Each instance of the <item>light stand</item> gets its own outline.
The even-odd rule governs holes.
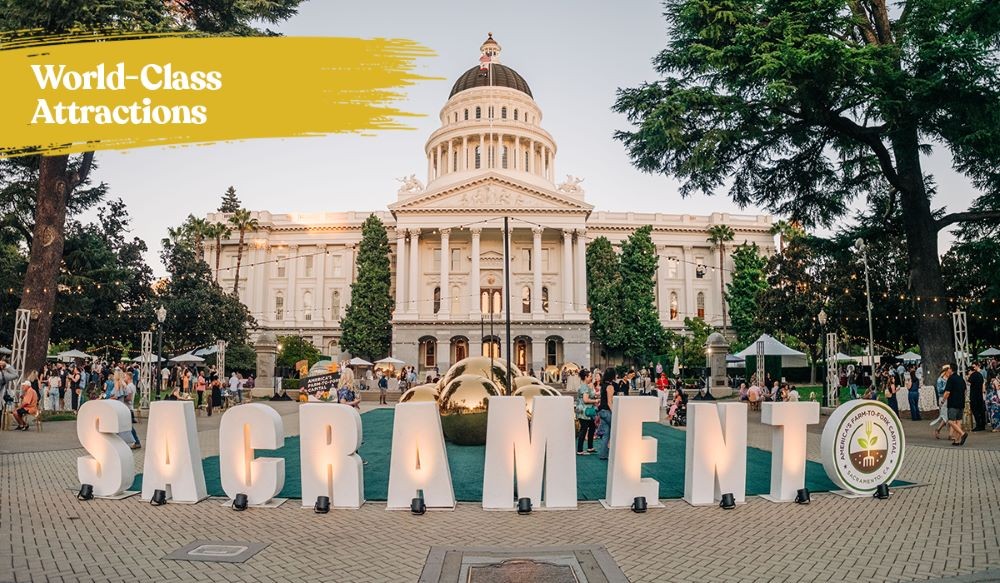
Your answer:
[[[862,238],[858,238],[855,243],[855,249],[861,254],[863,262],[865,275],[865,283],[866,299],[869,334],[869,352],[868,350],[869,361],[872,377],[874,380],[874,359],[873,336],[872,311],[872,305],[870,295],[869,272],[867,260],[867,251],[865,242]]]
[[[158,323],[157,329],[158,335],[157,368],[156,384],[157,388],[156,394],[158,399],[162,389],[162,367],[161,363],[162,355],[162,335],[163,327],[167,314],[166,310],[161,304],[156,311],[156,316]]]

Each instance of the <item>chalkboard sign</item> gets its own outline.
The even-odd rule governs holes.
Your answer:
[[[340,376],[340,372],[337,373],[331,373],[320,375],[312,376],[300,379],[299,384],[300,389],[304,388],[308,393],[321,392],[331,390],[336,390]]]

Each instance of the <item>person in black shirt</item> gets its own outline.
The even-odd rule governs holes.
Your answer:
[[[943,398],[947,405],[947,410],[949,433],[953,441],[952,445],[957,446],[964,445],[968,437],[968,433],[961,428],[961,421],[965,403],[965,393],[966,387],[964,379],[953,371],[957,366],[953,364],[942,367],[942,375],[946,380]]]
[[[980,367],[978,363],[972,363],[971,368],[972,371],[969,376],[969,388],[970,392],[969,403],[974,422],[974,427],[971,431],[984,431],[986,427],[986,410],[984,390],[985,384],[985,379],[980,371]]]

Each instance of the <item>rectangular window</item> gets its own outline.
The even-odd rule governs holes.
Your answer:
[[[704,261],[704,257],[700,256],[695,256],[696,272],[696,278],[700,279],[704,279],[706,275],[707,270]]]
[[[460,249],[451,249],[451,261],[450,270],[453,272],[459,272],[462,268],[462,264],[461,260],[462,256],[462,253]]]
[[[309,278],[314,277],[314,261],[315,257],[312,255],[307,255],[304,259],[304,277]]]
[[[550,252],[547,248],[542,250],[542,269],[547,272],[553,270],[550,264]]]
[[[333,277],[338,278],[343,277],[343,267],[342,269],[343,257],[340,255],[333,255],[332,257],[333,265],[332,269]]]
[[[284,300],[283,296],[278,295],[275,299],[275,320],[284,320]]]
[[[677,278],[677,274],[678,260],[676,257],[670,257],[667,261],[667,278]]]
[[[276,273],[277,277],[286,277],[287,261],[287,256],[280,255],[276,259]]]
[[[522,259],[523,269],[526,271],[531,271],[532,267],[532,248],[522,248]]]
[[[441,264],[441,248],[434,248],[432,254],[432,261],[431,270],[436,273],[440,272]]]

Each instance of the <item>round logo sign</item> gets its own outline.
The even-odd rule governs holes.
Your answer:
[[[844,404],[835,410],[826,423],[822,436],[821,453],[826,474],[839,486],[854,493],[865,494],[874,492],[878,485],[891,482],[899,471],[903,458],[905,439],[899,419],[888,406],[878,401],[864,400],[855,400]]]

